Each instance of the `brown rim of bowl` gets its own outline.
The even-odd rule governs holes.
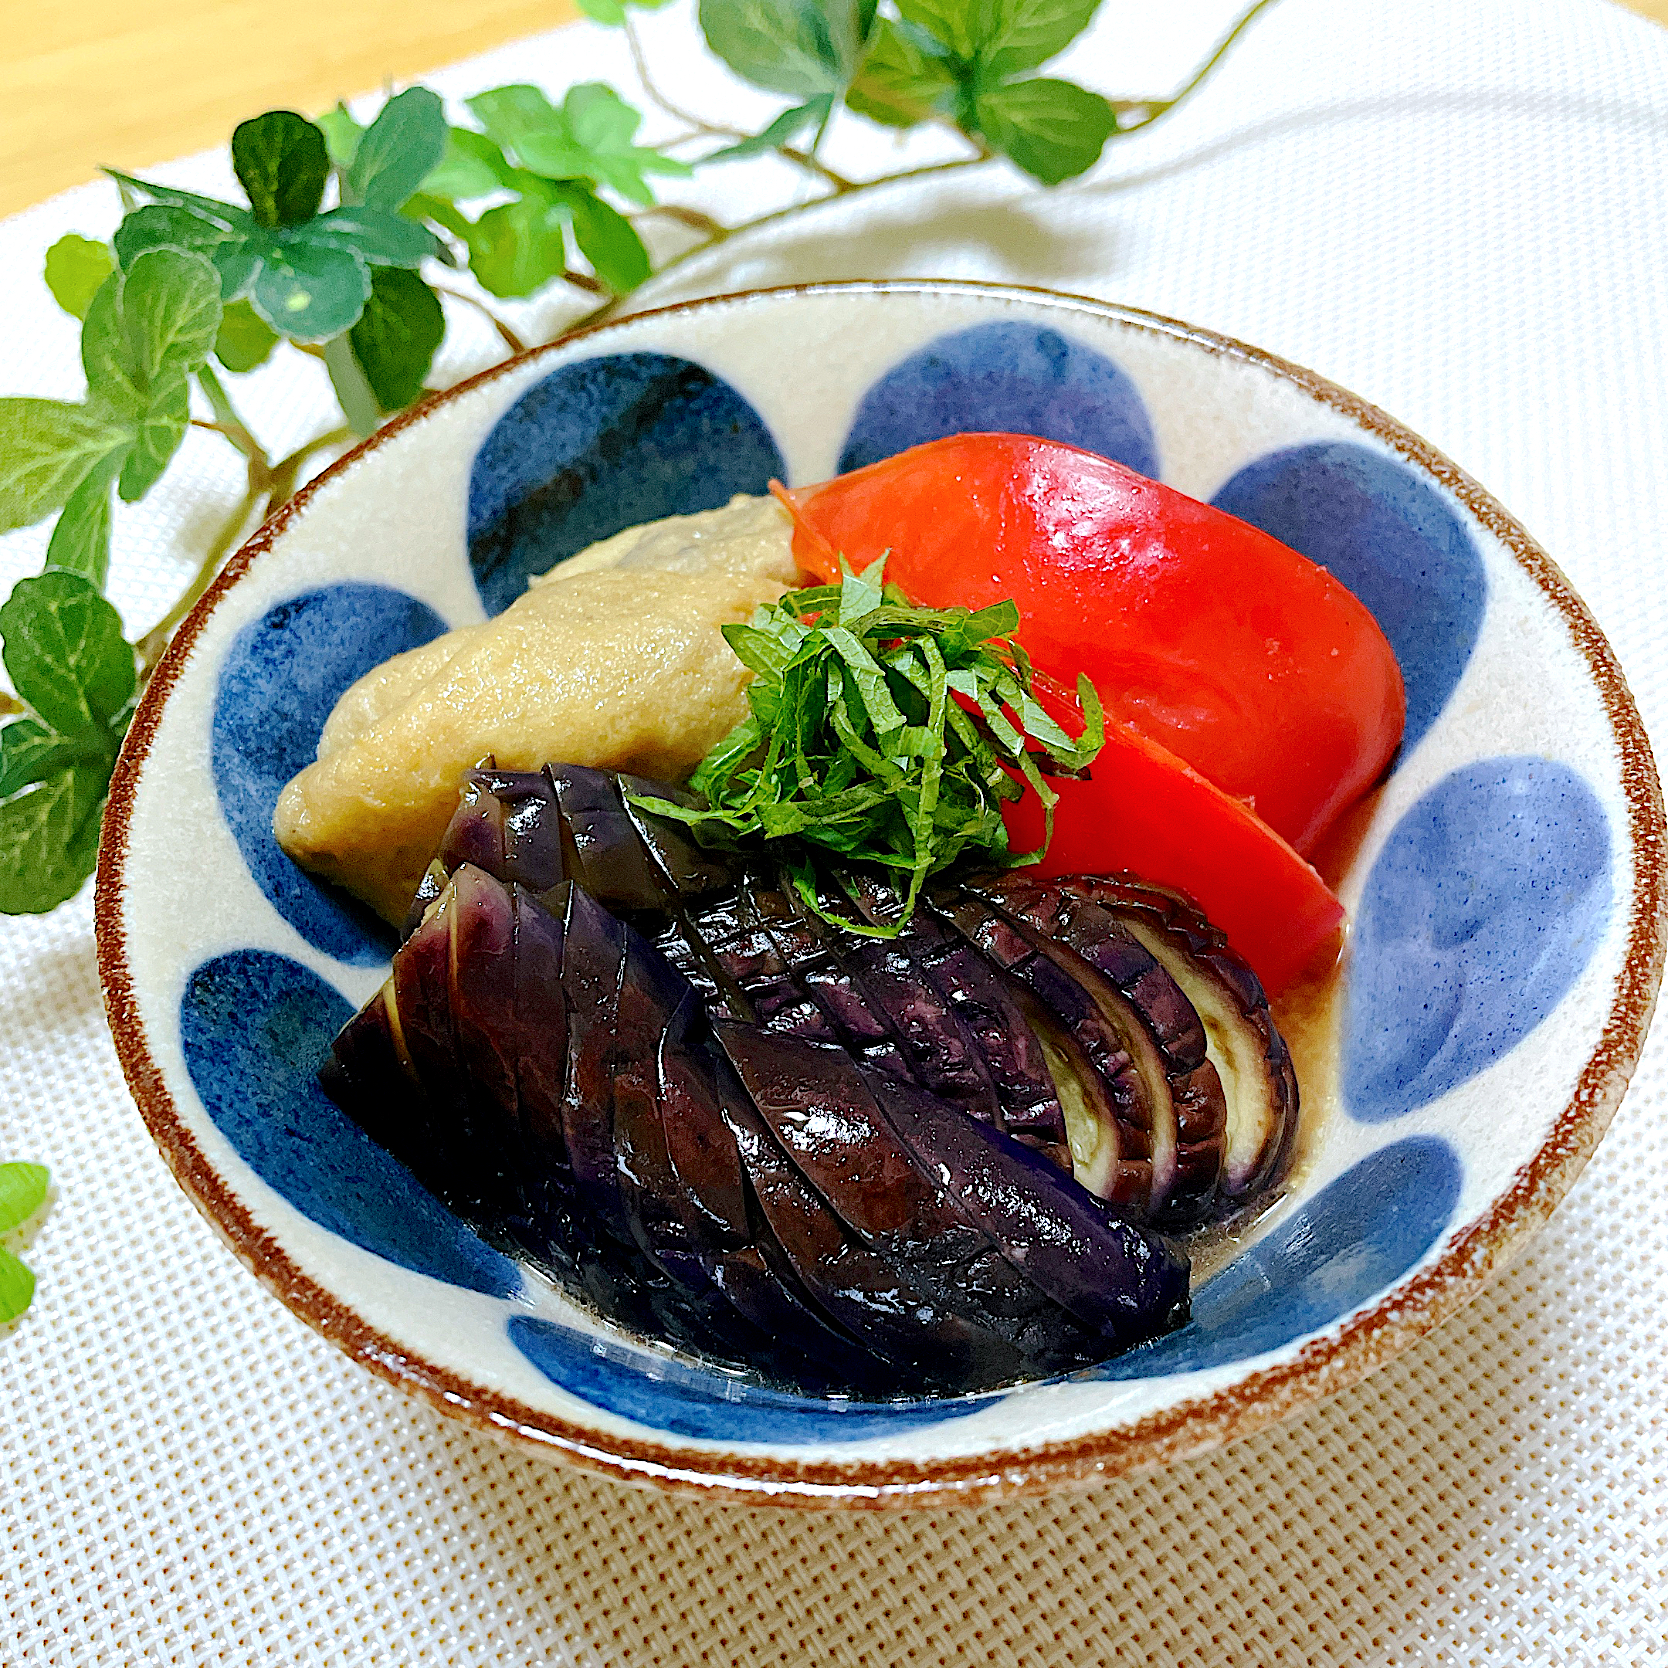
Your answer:
[[[1366,1376],[1469,1301],[1545,1221],[1573,1182],[1606,1128],[1636,1063],[1654,1006],[1668,934],[1664,805],[1649,742],[1613,650],[1562,572],[1500,504],[1443,455],[1369,403],[1301,367],[1221,335],[1136,309],[1033,287],[953,281],[903,280],[781,286],[683,302],[588,327],[490,368],[394,419],[306,485],[238,550],[175,634],[140,702],[114,773],[101,839],[95,896],[97,955],[107,1013],[127,1082],[158,1146],[187,1194],[257,1277],[316,1330],[384,1378],[497,1438],[617,1478],[733,1503],[865,1507],[977,1503],[1037,1493],[1153,1467],[1203,1452],[1283,1419]],[[223,1184],[186,1128],[147,1046],[129,976],[121,901],[134,794],[166,701],[212,611],[325,483],[441,404],[555,349],[650,318],[736,305],[764,296],[844,293],[965,294],[1057,304],[1260,367],[1343,415],[1441,483],[1504,544],[1562,614],[1600,692],[1619,751],[1635,877],[1627,948],[1602,1034],[1545,1143],[1483,1214],[1460,1231],[1439,1259],[1345,1322],[1336,1336],[1313,1339],[1290,1361],[1256,1372],[1224,1390],[1153,1413],[1125,1427],[1032,1448],[926,1461],[796,1463],[766,1456],[677,1448],[674,1444],[606,1437],[481,1387],[407,1352],[306,1275]]]

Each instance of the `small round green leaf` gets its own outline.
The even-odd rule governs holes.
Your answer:
[[[189,421],[189,388],[186,372],[167,366],[150,383],[146,403],[135,424],[133,443],[122,462],[117,491],[123,502],[138,501],[163,474],[184,437]]]
[[[115,260],[109,245],[68,233],[49,248],[45,258],[45,281],[54,298],[63,310],[78,319],[84,318],[93,296],[115,267]]]
[[[645,245],[630,221],[593,193],[574,190],[570,198],[574,239],[596,275],[617,294],[627,294],[647,280],[652,267]]]
[[[986,80],[1003,79],[1036,68],[1059,53],[1088,26],[1101,0],[1008,0],[1005,4],[992,9],[990,29],[979,45],[977,60]]]
[[[348,335],[352,350],[383,412],[401,410],[419,396],[434,354],[444,336],[446,326],[440,300],[416,273],[401,268],[383,267],[372,271],[372,291],[363,313]]]
[[[119,450],[100,462],[70,496],[55,525],[47,549],[44,567],[79,574],[102,591],[107,577],[112,526],[111,488],[125,462],[125,454]]]
[[[37,1212],[45,1202],[50,1187],[50,1173],[44,1165],[14,1161],[0,1164],[0,1233],[10,1232],[25,1222]]]
[[[434,235],[419,223],[395,211],[367,206],[346,206],[317,217],[306,225],[284,234],[284,243],[304,242],[354,251],[370,264],[412,267],[443,252]]]
[[[425,87],[411,87],[388,101],[358,143],[352,162],[343,175],[343,201],[389,211],[396,210],[416,191],[441,158],[446,145],[447,125],[441,98]]]
[[[264,250],[250,298],[256,312],[278,333],[295,340],[323,341],[347,331],[360,315],[371,288],[368,263],[355,251],[303,239],[273,242]]]
[[[330,161],[336,168],[345,170],[352,164],[361,138],[365,130],[354,118],[340,100],[336,106],[314,118],[314,123],[324,135]]]
[[[452,128],[440,161],[422,183],[422,193],[449,202],[464,201],[492,194],[510,185],[513,171],[501,148],[488,136],[469,129]]]
[[[743,79],[769,90],[805,98],[842,91],[857,63],[843,64],[828,11],[815,0],[700,0],[698,18],[709,48]]]
[[[846,94],[846,103],[855,112],[887,126],[906,128],[938,115],[950,115],[954,110],[958,87],[957,68],[950,60],[926,52],[916,37],[888,19],[880,21],[858,75]]]
[[[225,305],[215,342],[215,354],[227,371],[245,373],[256,368],[269,357],[279,338],[245,299]]]
[[[153,249],[137,257],[129,268],[120,292],[123,323],[136,366],[146,379],[155,379],[171,371],[191,374],[207,360],[221,322],[222,308],[219,277],[212,263],[203,254],[183,249]]]
[[[166,204],[148,204],[133,211],[124,218],[115,235],[114,246],[120,265],[126,270],[141,255],[153,249],[168,248],[193,250],[213,259],[223,243],[237,240],[237,235],[194,210]]]
[[[328,150],[322,130],[293,111],[271,111],[242,123],[234,131],[231,149],[234,170],[248,197],[251,212],[258,225],[268,228],[299,224],[318,212],[330,166]]]
[[[0,1248],[0,1323],[9,1323],[21,1317],[32,1304],[36,1283],[34,1274],[24,1263],[8,1251]]]
[[[86,765],[58,773],[37,786],[30,787],[0,803],[0,912],[11,914],[43,914],[75,895],[96,866],[100,820],[114,758],[100,766]]]
[[[980,92],[974,105],[977,125],[992,146],[1047,186],[1084,173],[1098,161],[1106,140],[1116,131],[1116,117],[1106,98],[1063,80],[1035,78]]]
[[[45,780],[76,764],[86,762],[87,748],[58,735],[33,718],[16,718],[0,728],[0,800],[25,787]]]
[[[562,217],[541,200],[527,195],[513,202],[489,209],[469,229],[470,268],[484,288],[501,299],[530,295],[565,269],[566,251]]]
[[[121,620],[115,608],[83,577],[57,570],[19,581],[0,610],[0,638],[4,639],[3,662],[18,694],[51,729],[70,739],[107,732],[135,691],[136,671],[132,647],[122,639]]]

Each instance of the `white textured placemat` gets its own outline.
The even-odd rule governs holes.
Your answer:
[[[126,1094],[102,1023],[85,896],[47,920],[0,925],[0,1155],[49,1162],[61,1193],[29,1256],[41,1279],[35,1310],[0,1345],[0,1664],[595,1664],[855,1662],[1468,1665],[1664,1664],[1668,1645],[1668,1031],[1660,1034],[1592,1167],[1534,1249],[1471,1309],[1374,1378],[1296,1421],[1201,1461],[1059,1501],[885,1520],[716,1510],[623,1490],[503,1453],[370,1380],[258,1290],[172,1185]],[[1282,0],[1194,108],[1113,150],[1093,178],[1048,196],[993,168],[931,195],[895,188],[684,269],[664,295],[820,276],[988,275],[1107,296],[1221,328],[1317,368],[1406,419],[1503,497],[1562,563],[1612,636],[1654,735],[1668,730],[1668,35],[1599,0]],[[114,194],[90,187],[0,227],[0,390],[76,394],[75,336],[38,281],[41,252],[62,230],[107,231]],[[119,528],[115,594],[135,629],[160,613],[185,566],[175,541],[203,539],[237,484],[215,444],[194,435],[185,465]],[[1069,72],[1119,94],[1174,86],[1229,10],[1207,0],[1110,0]],[[618,38],[579,28],[510,49],[433,79],[452,95],[514,79],[629,78]],[[275,447],[303,439],[328,413],[311,361],[257,373],[241,397]],[[686,18],[655,18],[649,38],[686,100],[729,111],[749,97],[693,61]],[[758,162],[702,184],[734,211],[792,188],[776,165]],[[0,588],[38,562],[44,534],[0,540]],[[884,164],[893,142],[853,125],[846,157]],[[225,164],[201,158],[158,173],[214,189]],[[479,334],[460,343],[454,369],[490,351]]]

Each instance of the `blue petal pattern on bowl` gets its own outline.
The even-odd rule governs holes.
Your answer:
[[[1581,972],[1608,927],[1612,900],[1610,832],[1605,812],[1586,782],[1565,764],[1533,756],[1482,760],[1448,774],[1405,813],[1372,867],[1355,925],[1344,1028],[1343,1083],[1345,1105],[1363,1123],[1393,1119],[1430,1102],[1497,1060],[1548,1016]]]
[[[528,389],[495,425],[475,455],[470,481],[467,531],[469,558],[483,605],[495,615],[522,594],[528,580],[600,539],[656,518],[720,507],[737,493],[760,494],[786,470],[775,440],[753,406],[726,381],[691,360],[657,353],[604,355],[564,365]]]
[[[401,591],[380,585],[353,583],[323,587],[278,604],[238,634],[221,668],[212,723],[211,763],[220,806],[254,880],[281,916],[311,945],[350,964],[369,965],[386,958],[392,939],[386,926],[345,894],[312,878],[280,849],[272,832],[272,814],[284,784],[315,758],[319,734],[338,699],[357,678],[393,655],[430,641],[446,628],[433,609]]]
[[[605,1342],[555,1321],[517,1315],[507,1322],[508,1337],[523,1356],[552,1382],[593,1405],[657,1430],[712,1440],[839,1442],[965,1417],[991,1404],[991,1396],[891,1404],[828,1402],[771,1389],[659,1354]]]
[[[1460,1192],[1462,1169],[1454,1149],[1440,1137],[1420,1136],[1397,1141],[1357,1163],[1195,1293],[1192,1320],[1179,1332],[1115,1360],[1093,1376],[1120,1381],[1221,1366],[1272,1350],[1325,1327],[1389,1287],[1423,1256],[1449,1223]]]
[[[1150,417],[1134,381],[1106,356],[1053,330],[1015,321],[975,326],[939,337],[900,361],[869,389],[858,407],[839,460],[840,472],[859,468],[919,444],[962,432],[1005,432],[1026,434],[1083,447],[1152,477],[1158,475],[1159,461]]]
[[[327,1098],[315,1076],[352,1009],[340,993],[305,967],[281,954],[241,949],[199,965],[187,982],[180,1004],[181,1039],[188,1070],[209,1117],[261,1179],[318,1225],[393,1263],[459,1287],[497,1297],[513,1297],[522,1289],[516,1265],[486,1245]]]
[[[1439,714],[1468,662],[1481,625],[1488,590],[1481,558],[1463,522],[1436,489],[1406,466],[1364,446],[1332,441],[1281,449],[1253,462],[1234,475],[1211,500],[1216,506],[1253,524],[1330,570],[1371,609],[1395,651],[1406,684],[1408,706],[1402,753],[1410,752]]]

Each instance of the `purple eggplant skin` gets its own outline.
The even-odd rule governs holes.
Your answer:
[[[568,1011],[568,1054],[561,1110],[564,1143],[581,1207],[620,1242],[631,1243],[615,1170],[612,1130],[612,1081],[616,1052],[616,1028],[627,957],[627,927],[605,909],[580,885],[570,887],[565,921],[562,985]]]
[[[546,765],[544,773],[559,805],[567,874],[606,908],[629,916],[662,914],[671,907],[675,896],[663,872],[648,852],[625,805],[618,778],[610,772],[568,764]]]
[[[321,1087],[372,1139],[421,1177],[424,1156],[433,1148],[436,1113],[408,1060],[398,1034],[391,977],[343,1027],[318,1075]]]
[[[977,949],[928,909],[915,910],[896,941],[959,1016],[984,1060],[1000,1103],[999,1127],[1045,1152],[1065,1169],[1070,1163],[1064,1114],[1040,1044],[1024,1016],[1010,977],[987,961]],[[903,898],[889,882],[863,874],[855,877],[858,902],[874,925],[892,925],[901,913]]]
[[[433,1110],[428,1148],[416,1163],[397,1153],[445,1203],[473,1221],[494,1220],[511,1184],[507,1175],[513,1111],[498,1104],[472,1080],[460,1053],[452,1011],[451,936],[457,897],[451,886],[395,956],[391,971],[397,1039]]]
[[[745,1102],[745,1091],[710,1053],[670,1043],[662,1049],[659,1065],[662,1127],[683,1213],[683,1228],[710,1278],[744,1320],[776,1345],[771,1358],[761,1363],[771,1375],[818,1393],[896,1394],[903,1388],[894,1369],[863,1348],[815,1305],[773,1237],[748,1182],[731,1125]]]
[[[847,972],[869,1008],[887,1021],[910,1068],[909,1079],[985,1122],[1001,1124],[1001,1105],[991,1070],[970,1028],[912,957],[907,946],[895,940],[871,938],[819,920],[815,925],[838,962]]]
[[[620,772],[615,777],[627,814],[641,843],[674,896],[684,908],[699,899],[735,886],[742,859],[728,848],[701,845],[686,826],[633,803],[634,798],[657,798],[692,809],[705,805],[699,796],[671,784]]]
[[[1200,1013],[1221,1066],[1221,1082],[1228,1108],[1217,1215],[1228,1214],[1275,1183],[1289,1161],[1297,1132],[1300,1097],[1290,1052],[1273,1019],[1265,993],[1257,977],[1187,895],[1121,875],[1062,877],[1053,883],[1091,899],[1125,922],[1133,934],[1164,963]]]
[[[987,1125],[958,1115],[927,1097],[904,1096],[893,1109],[894,1123],[916,1153],[1036,1285],[1101,1337],[1109,1354],[1138,1345],[1184,1324],[1188,1315],[1190,1265],[1184,1252],[1163,1237],[1122,1218],[1031,1149]]]
[[[565,929],[563,988],[570,1012],[568,1065],[561,1113],[569,1160],[580,1195],[605,1228],[627,1243],[634,1243],[621,1186],[613,1128],[616,1092],[623,1081],[652,1106],[656,1092],[655,1070],[661,1039],[669,1023],[697,1012],[694,989],[642,934],[603,908],[582,886],[574,885],[570,892]]]
[[[414,899],[404,930],[408,936],[444,886],[446,877],[467,863],[503,882],[519,884],[536,894],[548,893],[566,879],[560,821],[553,790],[543,772],[504,772],[489,764],[469,772],[460,791],[460,801]]]
[[[737,1365],[752,1364],[775,1380],[803,1385],[819,1378],[818,1369],[774,1334],[757,1328],[737,1308],[713,1276],[714,1250],[708,1217],[695,1208],[670,1162],[659,1087],[662,1063],[701,1022],[701,1006],[691,990],[666,1021],[654,1050],[645,1057],[634,1053],[624,1059],[614,1078],[613,1128],[618,1175],[629,1227],[645,1257],[668,1278],[711,1338],[705,1353],[721,1355]]]
[[[1123,1041],[1107,1019],[1094,993],[1048,952],[1036,935],[978,896],[957,887],[935,889],[926,905],[1025,990],[1022,1010],[1043,1044],[1070,1062],[1070,1068],[1101,1130],[1107,1152],[1092,1175],[1081,1176],[1084,1185],[1135,1218],[1147,1214],[1153,1193],[1151,1107]]]
[[[899,1081],[914,1081],[914,1073],[904,1053],[896,1029],[884,1013],[874,1008],[851,974],[835,954],[816,917],[810,913],[791,882],[779,872],[771,883],[754,884],[753,904],[797,982],[830,1019],[836,1039],[863,1065]]]
[[[840,1037],[824,1007],[810,997],[792,973],[760,913],[757,898],[763,882],[757,873],[748,873],[737,888],[720,895],[705,908],[687,915],[687,927],[717,975],[740,993],[741,1001],[731,1006],[744,1009],[734,1017],[759,1026],[832,1042]]]
[[[1154,1200],[1151,1219],[1164,1228],[1177,1228],[1207,1217],[1218,1197],[1228,1112],[1216,1066],[1209,1061],[1200,1014],[1166,968],[1114,913],[1079,892],[1019,873],[966,881],[968,889],[1032,927],[1061,952],[1075,952],[1103,981],[1103,1005],[1120,1012],[1135,1055],[1148,1043],[1157,1059],[1148,1058],[1148,1079],[1163,1074],[1164,1084],[1152,1083],[1154,1104],[1162,1110],[1169,1156],[1168,1197]],[[1154,1171],[1158,1172],[1158,1120],[1154,1125]]]
[[[955,1117],[968,1115],[917,1088],[862,1074],[844,1051],[741,1027],[720,1027],[716,1035],[778,1145],[817,1195],[858,1239],[918,1288],[1007,1350],[990,1351],[979,1378],[966,1380],[964,1389],[1003,1381],[1017,1370],[1005,1351],[1016,1352],[1026,1374],[1064,1370],[1101,1357],[1098,1340],[1051,1300],[1005,1255],[998,1243],[922,1163],[896,1129],[889,1110],[901,1096],[934,1103]]]
[[[1206,1198],[1179,1205],[1175,1197],[1178,1174],[1177,1114],[1171,1072],[1194,1073],[1205,1060],[1205,1036],[1200,1018],[1167,972],[1115,917],[1091,901],[1057,888],[1022,881],[987,889],[969,888],[1018,927],[1030,942],[1093,997],[1132,1066],[1132,1083],[1143,1113],[1153,1179],[1144,1217],[1152,1221],[1194,1219],[1203,1214],[1215,1189],[1215,1175],[1206,1176]],[[1154,1012],[1146,1011],[1132,991],[1152,998]]]
[[[922,1384],[962,1392],[1014,1381],[1026,1375],[1026,1359],[1011,1343],[952,1309],[890,1259],[877,1253],[849,1230],[784,1149],[757,1105],[752,1084],[746,1101],[726,1100],[725,1111],[761,1212],[801,1283],[818,1305],[861,1344]],[[743,1026],[719,1033],[726,1055],[737,1038],[768,1035]]]

